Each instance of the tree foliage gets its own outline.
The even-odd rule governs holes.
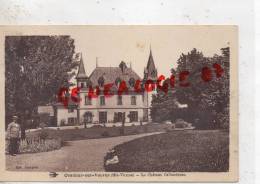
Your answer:
[[[68,80],[75,74],[71,71],[77,66],[77,62],[73,60],[74,52],[74,40],[67,36],[7,36],[5,40],[5,82],[6,116],[7,118],[15,114],[24,114],[25,111],[30,113],[30,114],[36,111],[38,105],[45,105],[55,101],[57,92],[61,87],[69,85]]]
[[[160,92],[153,98],[152,105],[152,112],[151,114],[155,121],[159,121],[167,119],[170,120],[182,118],[189,122],[194,123],[197,128],[229,128],[229,48],[221,48],[222,54],[211,57],[206,57],[200,52],[195,49],[188,53],[181,55],[177,62],[177,68],[171,70],[173,75],[177,78],[182,71],[188,71],[189,73],[187,80],[189,84],[188,86],[184,87],[180,85],[180,81],[176,81],[174,88],[170,90],[167,94]],[[209,80],[205,81],[203,78],[203,68],[207,69]],[[172,104],[187,104],[189,108],[181,109],[177,106]],[[219,73],[217,73],[215,63],[224,70]]]

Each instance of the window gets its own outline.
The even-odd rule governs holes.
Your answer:
[[[131,105],[136,105],[136,96],[131,96]]]
[[[115,112],[114,115],[114,122],[123,122],[123,121],[125,118],[125,113],[121,112]]]
[[[85,83],[81,82],[81,88],[84,88],[84,84]]]
[[[99,112],[99,123],[106,123],[107,121],[107,112]]]
[[[100,96],[100,105],[105,105],[105,97],[104,96]]]
[[[130,118],[130,122],[138,122],[138,111],[130,111],[129,118]]]
[[[84,119],[84,123],[91,123],[93,119],[93,114],[91,112],[87,111],[88,112],[85,112],[84,116],[83,114]]]
[[[68,113],[73,113],[74,111],[74,109],[72,108],[68,108]]]
[[[122,105],[123,104],[122,101],[122,96],[120,94],[117,99],[117,105]]]
[[[132,87],[134,87],[135,83],[135,79],[131,77],[129,80],[129,85]]]
[[[105,80],[103,76],[101,76],[100,78],[99,76],[98,82],[99,86],[103,87],[104,85]]]
[[[151,73],[152,78],[153,77],[156,77],[157,74],[155,70],[154,69]]]
[[[85,99],[85,105],[92,105],[92,102],[91,98],[89,98],[86,94]]]

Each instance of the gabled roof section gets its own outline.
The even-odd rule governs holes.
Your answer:
[[[111,83],[115,83],[116,79],[120,78],[122,82],[123,80],[128,84],[129,81],[131,77],[132,78],[136,80],[141,80],[141,79],[137,73],[135,72],[130,68],[125,68],[123,73],[120,67],[98,67],[94,69],[89,78],[92,83],[92,86],[98,86],[98,79],[103,76],[105,84]]]
[[[76,79],[83,78],[87,78],[84,66],[82,55],[82,52],[80,55],[80,62],[78,70],[78,75],[77,73]]]

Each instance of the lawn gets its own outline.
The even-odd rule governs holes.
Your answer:
[[[163,171],[168,172],[227,172],[229,168],[229,133],[224,131],[216,130],[187,130],[185,131],[173,131],[156,135],[153,135],[141,138],[116,146],[114,154],[118,156],[119,160],[119,163],[105,166],[106,171],[135,172],[159,172]],[[108,159],[108,154],[104,160]]]
[[[49,129],[47,128],[43,130],[43,131],[47,132],[47,138],[59,138],[63,141],[83,140],[85,139],[104,138],[109,137],[122,136],[121,131],[121,127],[105,127],[98,126],[94,127],[81,129],[74,128],[76,129],[65,129],[61,130]],[[159,132],[163,132],[171,127],[171,125],[163,124],[158,124],[150,123],[152,124],[148,124],[140,126],[133,126],[125,127],[124,135],[131,135],[143,133]],[[38,130],[38,131],[31,132],[27,132],[27,137],[38,137],[40,133],[42,130]]]

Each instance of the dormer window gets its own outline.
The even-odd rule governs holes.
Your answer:
[[[135,79],[131,77],[128,82],[130,83],[128,84],[132,87],[134,87],[135,83]]]
[[[105,80],[103,76],[101,76],[100,78],[99,76],[98,82],[99,86],[103,87],[104,85]]]
[[[84,88],[84,83],[82,81],[80,84],[81,88]]]
[[[156,77],[156,71],[154,69],[151,73],[151,75],[152,77]]]

